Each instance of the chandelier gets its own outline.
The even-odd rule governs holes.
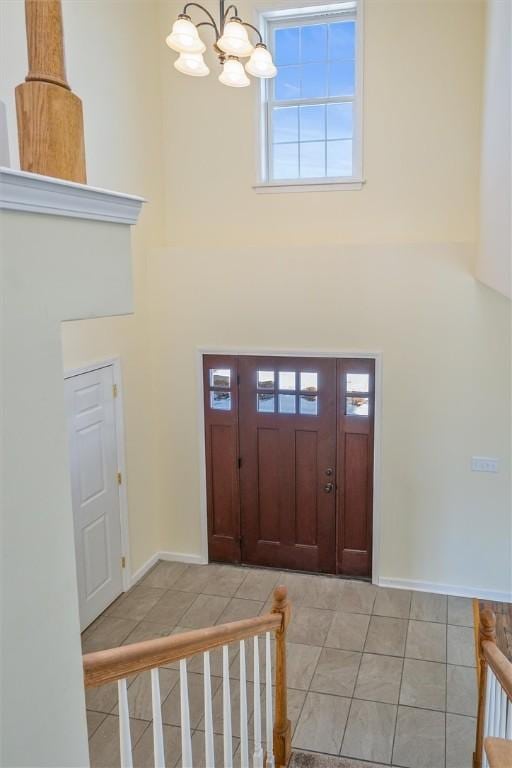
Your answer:
[[[208,26],[213,28],[215,35],[214,50],[222,67],[222,71],[218,79],[223,84],[232,87],[246,87],[251,83],[246,73],[259,78],[273,78],[277,73],[271,54],[264,42],[262,36],[257,28],[239,18],[236,6],[231,4],[225,9],[225,0],[220,0],[219,25],[208,10],[198,3],[192,2],[186,4],[182,12],[174,23],[171,32],[166,39],[167,46],[180,54],[173,66],[181,73],[196,77],[208,76],[210,70],[203,58],[206,47],[199,35],[198,28]],[[194,24],[187,10],[192,8],[200,9],[210,19]],[[248,30],[258,35],[258,42],[253,46],[249,37]],[[246,59],[245,68],[240,59]]]

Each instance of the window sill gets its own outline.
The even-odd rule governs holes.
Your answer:
[[[362,179],[351,178],[346,180],[321,181],[297,182],[292,181],[283,183],[279,182],[269,182],[253,185],[253,190],[258,194],[269,194],[307,192],[349,191],[354,191],[361,190],[366,181]]]

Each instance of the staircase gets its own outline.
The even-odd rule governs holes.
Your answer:
[[[199,654],[203,655],[204,685],[205,755],[207,768],[215,768],[214,741],[210,663],[210,651],[221,646],[223,657],[222,677],[223,705],[223,768],[233,768],[231,695],[228,645],[238,641],[240,649],[240,768],[283,768],[289,764],[291,753],[291,726],[287,714],[286,652],[286,632],[292,610],[284,586],[274,589],[271,611],[262,616],[83,655],[83,664],[85,688],[92,688],[115,682],[118,687],[120,756],[122,768],[133,768],[133,759],[127,684],[127,677],[146,671],[151,677],[154,768],[164,768],[167,764],[164,746],[159,675],[159,668],[172,662],[179,662],[180,683],[182,768],[194,768],[187,672],[187,660]],[[246,640],[253,645],[253,746],[249,755],[249,723],[247,701],[248,670],[246,660]],[[272,659],[275,643],[275,674]],[[265,741],[262,740],[263,724],[265,728]],[[273,696],[275,685],[275,713]]]

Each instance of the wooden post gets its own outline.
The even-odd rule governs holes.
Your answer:
[[[80,99],[72,93],[67,82],[65,70],[61,0],[25,0],[25,10],[29,71],[24,83],[15,88],[20,160],[20,169],[32,172],[86,184],[85,155],[82,104]]]
[[[473,755],[473,764],[474,768],[481,768],[483,757],[483,746],[486,702],[487,668],[487,663],[483,652],[482,643],[485,641],[496,643],[496,618],[493,612],[488,609],[484,609],[480,614],[478,644],[479,669],[478,680],[478,703],[477,722],[476,745],[475,751]]]
[[[272,608],[271,613],[280,613],[282,617],[281,627],[276,632],[276,710],[273,737],[274,754],[276,767],[284,767],[288,765],[291,753],[291,724],[287,714],[287,685],[286,662],[286,632],[291,616],[291,606],[287,598],[287,588],[279,585],[274,591]]]

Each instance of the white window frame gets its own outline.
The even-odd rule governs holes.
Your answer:
[[[319,178],[272,180],[270,176],[272,157],[270,93],[272,85],[271,81],[262,80],[258,96],[259,102],[258,151],[257,182],[253,187],[256,192],[272,193],[339,190],[360,190],[363,184],[363,0],[347,0],[343,2],[312,5],[310,0],[307,6],[300,0],[287,0],[277,10],[273,2],[273,10],[261,10],[257,20],[266,42],[271,45],[272,32],[275,26],[293,26],[316,18],[331,22],[338,19],[341,13],[347,19],[356,20],[355,89],[354,98],[337,97],[332,101],[337,102],[351,101],[353,105],[353,174],[349,177],[325,177]],[[316,99],[310,99],[305,104],[314,104]],[[287,102],[283,101],[279,104],[285,106]],[[325,103],[323,98],[316,101]]]

